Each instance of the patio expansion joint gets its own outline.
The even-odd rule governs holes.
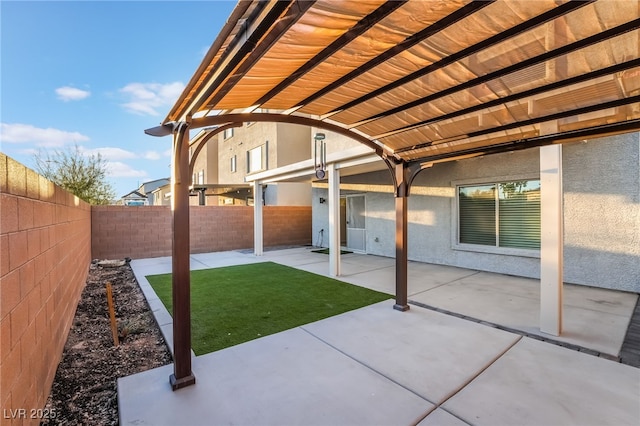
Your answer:
[[[588,348],[570,343],[561,341],[516,329],[487,321],[450,311],[413,300],[408,300],[409,304],[434,311],[477,323],[529,338],[563,347],[572,350],[598,357],[607,359],[616,362],[637,367],[639,366],[634,363],[635,359],[627,359],[601,352]]]
[[[196,262],[202,265],[207,268],[212,268],[212,267],[197,259],[192,255],[190,255],[189,258],[190,258],[190,262]]]
[[[365,272],[367,273],[391,268],[395,268],[394,267],[393,265],[389,265],[387,266],[383,266],[366,270]],[[360,272],[355,272],[351,274],[342,274],[337,277],[333,277],[333,278],[340,279],[340,277],[349,277],[356,276],[363,273],[362,271]],[[342,262],[345,263],[349,263],[347,262]]]
[[[450,411],[446,409],[443,405],[452,398],[468,386],[472,382],[481,375],[501,358],[516,345],[521,341],[524,336],[520,336],[511,344],[498,354],[483,368],[461,385],[457,390],[453,391],[450,395],[443,399],[441,403],[437,404],[434,410],[438,408],[442,409],[449,414],[457,418],[465,423],[469,422]],[[425,419],[430,413],[429,412],[426,416],[417,423],[419,423]]]
[[[361,365],[376,374],[382,377],[400,387],[415,395],[421,399],[426,401],[434,405],[433,409],[428,411],[425,415],[425,417],[439,406],[437,403],[416,392],[410,388],[397,381],[385,374],[377,370],[371,366],[352,356],[306,329],[304,325],[299,327],[299,328],[307,333],[314,338],[333,349],[350,359]]]
[[[482,271],[475,271],[473,272],[468,274],[450,281],[446,282],[422,291],[410,294],[412,295],[410,296],[414,296],[422,294],[433,290],[442,287],[462,280],[473,276],[482,273]]]

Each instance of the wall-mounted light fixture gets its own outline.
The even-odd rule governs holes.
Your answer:
[[[322,204],[326,202],[325,198],[321,197],[319,199],[319,203]]]
[[[314,154],[315,174],[318,179],[324,179],[325,175],[326,163],[326,152],[325,133],[316,133],[314,136]]]

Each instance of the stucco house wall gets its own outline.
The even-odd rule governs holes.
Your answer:
[[[564,282],[623,290],[640,292],[640,133],[623,135],[563,145],[563,176],[565,217]],[[520,179],[539,179],[539,149],[526,150],[438,164],[420,173],[414,181],[409,199],[408,226],[409,259],[419,261],[463,267],[527,277],[539,278],[539,252],[501,254],[464,250],[456,244],[457,224],[456,185]],[[341,178],[341,194],[360,193],[365,194],[366,210],[366,253],[392,257],[395,253],[395,210],[390,173],[385,171]],[[314,244],[329,245],[328,203],[320,203],[320,198],[328,199],[328,191],[319,184],[312,189],[313,223],[312,232]]]
[[[565,216],[565,281],[640,292],[640,132],[623,135],[566,146],[564,151],[563,172]]]
[[[311,138],[311,129],[305,126],[283,123],[256,122],[254,123],[244,123],[241,127],[234,128],[233,136],[225,138],[223,132],[218,136],[217,167],[218,173],[218,182],[226,184],[233,183],[237,184],[245,183],[245,178],[248,174],[248,167],[247,156],[249,151],[262,145],[266,145],[267,149],[266,160],[266,169],[273,169],[311,158],[311,154],[309,142]],[[297,206],[310,204],[309,184],[279,184],[273,183],[266,186],[264,197],[267,205],[284,205]],[[231,163],[234,156],[236,160],[236,171],[231,171]]]

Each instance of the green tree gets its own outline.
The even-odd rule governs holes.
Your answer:
[[[84,155],[77,144],[75,147],[64,150],[56,150],[52,152],[40,151],[34,155],[36,164],[36,168],[39,174],[87,202],[94,205],[111,204],[115,197],[115,191],[111,184],[106,179],[106,173],[107,163],[100,154]]]

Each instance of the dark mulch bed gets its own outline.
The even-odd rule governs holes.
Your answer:
[[[53,418],[41,422],[47,425],[61,424],[70,425],[115,425],[119,424],[117,397],[117,378],[126,376],[171,363],[172,357],[129,265],[124,262],[94,262],[90,266],[86,287],[83,291],[45,409]],[[106,282],[111,282],[119,334],[121,339],[119,347],[114,345],[106,296]]]

